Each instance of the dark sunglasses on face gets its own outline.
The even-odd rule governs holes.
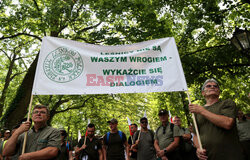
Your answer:
[[[140,122],[143,124],[147,124],[149,122],[145,121]]]
[[[218,88],[218,85],[206,85],[206,88],[212,88],[210,87]]]

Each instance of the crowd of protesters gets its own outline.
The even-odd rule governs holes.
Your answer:
[[[148,128],[148,119],[145,117],[140,118],[140,124],[134,123],[130,125],[130,136],[127,138],[126,134],[118,129],[118,120],[114,118],[107,122],[111,130],[103,136],[95,136],[95,125],[91,123],[87,125],[86,134],[79,141],[77,145],[73,147],[72,143],[67,140],[67,132],[63,129],[56,129],[46,125],[49,118],[49,110],[47,106],[41,105],[36,105],[33,110],[31,120],[24,119],[16,126],[11,130],[5,130],[0,141],[0,160],[34,160],[38,159],[57,160],[199,160],[250,160],[250,119],[249,115],[237,110],[235,103],[231,100],[219,100],[220,90],[217,80],[209,79],[204,84],[202,88],[202,94],[206,100],[206,104],[202,106],[195,104],[189,104],[189,111],[194,114],[196,118],[200,139],[194,127],[183,128],[182,121],[179,116],[175,116],[172,122],[169,121],[169,116],[167,110],[163,109],[159,110],[158,115],[160,124],[155,131]],[[31,126],[33,120],[33,128]],[[25,142],[25,147],[22,146]]]

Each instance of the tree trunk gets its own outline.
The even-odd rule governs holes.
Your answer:
[[[1,97],[0,98],[0,116],[1,118],[2,114],[5,102],[6,96],[7,91],[11,80],[12,71],[14,66],[14,63],[16,59],[16,54],[14,54],[12,59],[11,59],[7,74],[5,80],[4,88],[3,88]]]
[[[10,129],[12,128],[19,123],[21,119],[23,119],[26,115],[28,111],[27,109],[29,105],[32,91],[33,83],[35,75],[36,65],[37,67],[38,55],[39,55],[38,53],[35,59],[31,65],[20,86],[17,91],[15,98],[12,101],[10,106],[5,113],[1,120],[1,121],[4,125],[4,127]]]

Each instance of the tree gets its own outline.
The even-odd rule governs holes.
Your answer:
[[[249,4],[243,1],[223,1],[219,0],[199,1],[184,1],[180,0],[172,1],[153,0],[155,1],[127,0],[121,0],[117,1],[109,0],[86,1],[80,0],[59,1],[55,0],[21,0],[13,2],[9,0],[0,3],[0,14],[2,18],[0,20],[0,40],[9,43],[12,41],[19,41],[30,42],[28,46],[23,44],[19,46],[21,50],[25,51],[25,55],[30,55],[29,69],[19,88],[11,103],[5,103],[11,105],[4,105],[4,113],[2,120],[6,127],[11,128],[18,120],[26,115],[32,88],[36,64],[42,37],[47,36],[51,36],[75,40],[89,43],[107,45],[126,44],[159,38],[173,36],[176,40],[188,85],[195,88],[199,87],[203,81],[209,77],[214,77],[223,83],[227,82],[228,76],[231,82],[236,82],[235,86],[241,83],[236,79],[246,80],[245,76],[248,72],[248,68],[249,56],[238,51],[229,43],[230,34],[232,34],[234,27],[241,27],[245,28],[249,27],[248,21],[248,14],[244,11],[249,10]],[[82,101],[77,97],[63,96],[35,97],[34,102],[42,102],[50,105],[52,110],[52,115],[60,114],[64,110],[68,111],[72,109],[77,110],[76,107],[87,109],[91,101],[96,108],[101,100],[111,96],[104,96],[100,99],[96,99],[96,95],[90,96],[83,97]],[[179,109],[172,108],[173,111],[179,114],[187,115],[187,111],[183,113],[183,106],[187,101],[186,97],[178,93],[164,93],[166,99],[159,100],[159,104],[164,102],[169,104],[176,103]],[[149,108],[139,108],[139,112],[145,109],[151,108],[150,104],[154,105],[158,104],[151,97],[139,94],[142,99],[146,97],[152,100],[153,102],[142,103]],[[239,102],[246,103],[243,91],[238,92]],[[150,113],[155,114],[160,106],[155,106]],[[108,109],[99,114],[104,116]],[[160,99],[162,95],[152,94]],[[195,99],[199,98],[198,94],[193,94]],[[122,113],[130,113],[128,109]],[[110,102],[118,103],[117,101],[108,101]],[[14,121],[12,117],[18,117]],[[130,96],[134,97],[136,95],[132,94]],[[94,98],[97,102],[92,102]],[[75,103],[75,106],[69,106]],[[129,103],[133,103],[132,99]],[[108,106],[112,104],[105,104]],[[100,123],[105,121],[101,120]]]

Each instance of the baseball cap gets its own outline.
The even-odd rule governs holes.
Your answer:
[[[64,131],[66,132],[66,130],[62,127],[57,130],[65,132]]]
[[[109,121],[106,122],[109,123],[114,123],[114,124],[119,122],[114,118]]]
[[[142,117],[140,120],[141,123],[143,120],[148,121],[146,117]]]
[[[165,109],[161,109],[158,114],[160,117],[160,115],[164,115],[168,113],[167,112]]]
[[[10,130],[6,130],[5,133],[10,133]]]
[[[61,128],[62,129],[59,129],[61,133],[62,136],[67,136],[67,133],[65,129]]]

